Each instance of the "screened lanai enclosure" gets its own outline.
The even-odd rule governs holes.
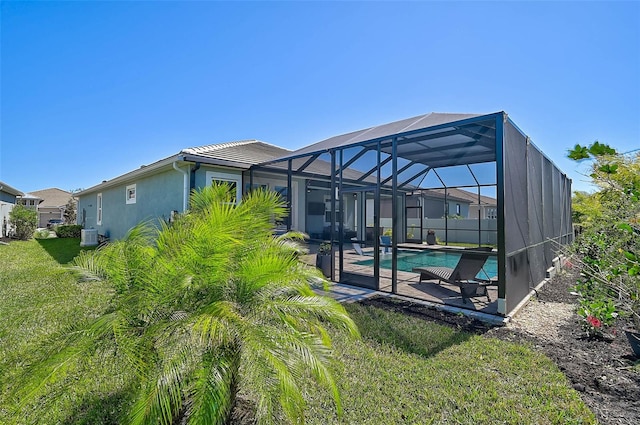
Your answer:
[[[330,138],[293,152],[285,157],[253,167],[249,172],[250,187],[257,187],[273,178],[285,183],[279,189],[290,205],[289,217],[281,226],[306,232],[314,242],[331,241],[334,253],[331,257],[333,281],[502,316],[511,313],[545,277],[560,247],[572,241],[571,204],[571,181],[519,129],[503,111],[487,115],[431,113]],[[420,270],[438,268],[461,271],[463,262],[473,254],[483,256],[479,272],[462,283],[443,280]]]

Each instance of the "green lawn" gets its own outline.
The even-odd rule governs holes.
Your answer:
[[[351,340],[338,333],[334,336],[336,378],[342,393],[344,416],[339,420],[330,408],[329,396],[321,391],[312,391],[308,394],[309,408],[306,420],[307,424],[370,424],[487,423],[536,424],[595,423],[594,415],[588,410],[562,374],[549,359],[525,346],[465,333],[414,318],[376,308],[355,304],[346,306],[363,333],[363,340]],[[0,423],[117,424],[118,415],[129,402],[135,379],[118,355],[105,348],[86,361],[70,364],[64,382],[42,389],[43,396],[32,404],[18,408],[20,391],[13,383],[16,377],[29,371],[29,364],[46,354],[52,339],[63,337],[74,324],[106,308],[109,297],[109,286],[93,282],[78,283],[72,271],[64,266],[80,249],[78,239],[48,239],[39,241],[15,242],[0,249]]]

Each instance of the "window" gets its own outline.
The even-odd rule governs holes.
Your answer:
[[[97,196],[97,203],[96,201],[97,207],[97,217],[96,222],[97,226],[102,224],[102,193],[98,193]]]
[[[240,175],[236,175],[227,173],[208,171],[206,173],[206,179],[207,185],[211,185],[215,182],[222,182],[227,183],[231,186],[231,190],[235,193],[232,194],[232,200],[234,203],[238,202],[241,198],[242,183],[242,178]]]
[[[232,203],[236,204],[237,200],[237,184],[235,181],[231,181],[219,179],[211,179],[210,185],[216,183],[221,184],[225,183],[229,185],[229,194],[231,195]]]
[[[456,215],[461,215],[461,208],[460,204],[456,204]]]
[[[126,204],[135,204],[136,202],[136,184],[132,184],[134,185],[130,185],[126,186]]]

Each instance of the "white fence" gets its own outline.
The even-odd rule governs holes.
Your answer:
[[[484,219],[480,220],[474,219],[425,219],[423,222],[423,239],[425,239],[427,234],[427,230],[431,229],[435,231],[437,237],[443,242],[454,243],[458,242],[463,243],[474,243],[489,244],[493,245],[497,244],[497,220],[493,219]],[[480,233],[480,242],[478,236]]]

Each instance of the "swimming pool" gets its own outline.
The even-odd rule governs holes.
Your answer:
[[[434,251],[398,251],[398,270],[403,271],[411,272],[414,267],[445,267],[454,268],[458,262],[461,254],[452,252]],[[497,258],[494,256],[489,256],[483,267],[484,271],[481,270],[477,275],[478,278],[483,279],[490,277],[497,276]],[[380,268],[391,269],[392,258],[390,254],[381,256],[380,263]],[[371,259],[367,259],[354,263],[360,265],[373,266],[375,260]]]

